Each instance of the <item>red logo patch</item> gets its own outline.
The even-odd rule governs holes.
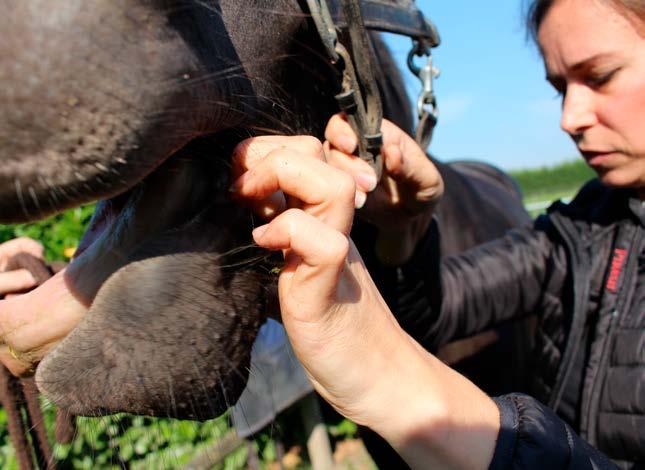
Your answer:
[[[615,249],[611,264],[610,273],[606,284],[606,288],[611,292],[615,293],[617,289],[617,285],[627,256],[627,250],[623,249]]]

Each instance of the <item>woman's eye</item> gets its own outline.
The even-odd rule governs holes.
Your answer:
[[[601,87],[609,82],[618,70],[612,70],[611,72],[593,75],[590,75],[585,81],[587,85],[593,88],[597,88]]]

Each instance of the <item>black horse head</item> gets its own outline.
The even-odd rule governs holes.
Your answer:
[[[250,246],[251,214],[229,203],[227,188],[228,160],[232,147],[245,137],[260,133],[321,135],[327,119],[338,109],[333,97],[338,90],[335,68],[330,64],[304,3],[294,0],[33,0],[4,0],[0,23],[4,36],[0,49],[4,60],[0,78],[0,222],[29,220],[102,198],[76,257],[64,275],[67,288],[90,308],[80,324],[38,367],[38,386],[56,403],[79,415],[122,411],[193,418],[217,415],[236,400],[246,381],[251,345],[265,314],[268,292],[274,280],[264,256]],[[409,130],[410,118],[400,77],[379,37],[372,38],[387,115]]]

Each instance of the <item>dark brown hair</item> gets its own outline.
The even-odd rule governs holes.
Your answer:
[[[528,33],[533,40],[537,43],[537,37],[539,29],[546,15],[550,9],[558,0],[531,0],[528,7],[526,17],[526,24]],[[645,0],[597,0],[604,1],[611,4],[624,14],[634,17],[645,23]]]

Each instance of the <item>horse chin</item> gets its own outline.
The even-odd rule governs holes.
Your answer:
[[[264,300],[257,275],[249,270],[228,275],[220,268],[215,268],[218,255],[186,252],[180,255],[159,256],[134,262],[112,275],[100,289],[88,313],[70,335],[46,357],[37,369],[37,383],[42,392],[55,403],[75,414],[92,416],[120,412],[187,419],[206,419],[219,415],[237,400],[247,382],[251,347],[262,321]]]
[[[220,159],[192,158],[184,151],[167,161],[156,171],[130,190],[99,205],[75,258],[67,269],[66,284],[91,307],[74,331],[53,350],[38,367],[37,380],[39,387],[53,402],[75,414],[90,415],[120,412],[194,419],[204,419],[219,415],[237,400],[247,382],[251,347],[260,325],[265,320],[267,275],[259,265],[265,256],[249,240],[252,222],[250,214],[229,202]]]

